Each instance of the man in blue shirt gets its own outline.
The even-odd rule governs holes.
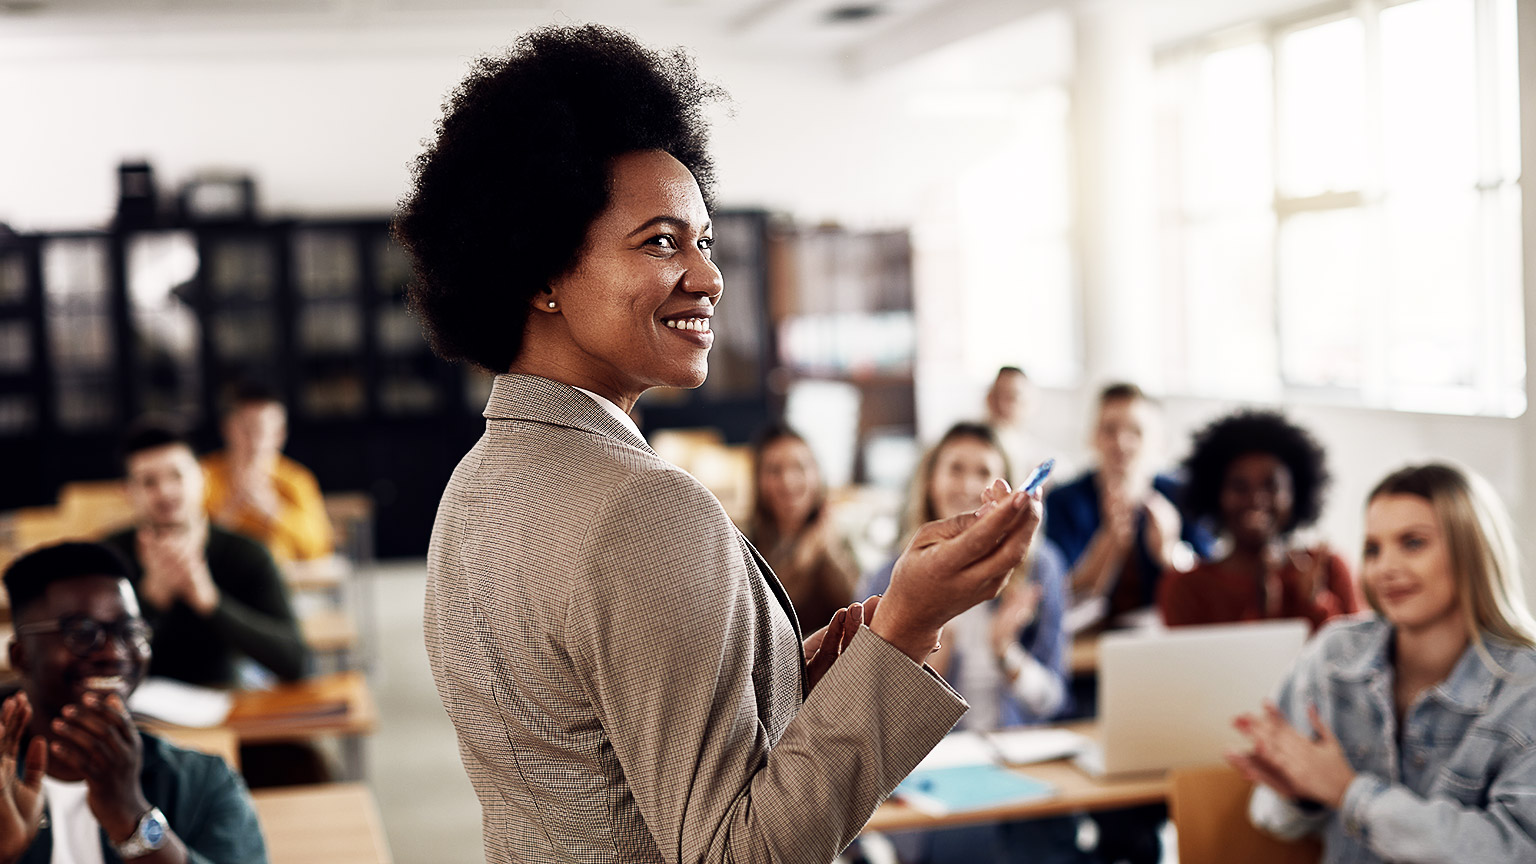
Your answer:
[[[1101,392],[1092,444],[1100,458],[1097,468],[1051,491],[1045,499],[1045,534],[1061,549],[1071,568],[1070,580],[1074,605],[1092,602],[1102,606],[1102,618],[1111,625],[1124,614],[1155,606],[1157,586],[1163,572],[1171,569],[1186,570],[1209,552],[1211,537],[1203,527],[1182,517],[1178,505],[1183,485],[1172,477],[1154,472],[1148,440],[1155,438],[1158,427],[1157,407],[1134,384],[1111,384]]]

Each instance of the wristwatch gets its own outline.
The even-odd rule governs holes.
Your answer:
[[[114,843],[113,848],[118,855],[125,860],[141,857],[164,847],[168,838],[168,824],[163,814],[158,807],[153,807],[141,817],[135,830],[127,839],[120,843]]]

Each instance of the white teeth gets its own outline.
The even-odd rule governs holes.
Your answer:
[[[708,319],[700,318],[691,318],[687,319],[670,319],[665,321],[666,326],[672,329],[681,329],[699,332],[708,332],[709,328],[709,324]]]
[[[84,678],[82,682],[86,689],[91,690],[118,691],[123,687],[124,679],[120,676],[95,676]]]

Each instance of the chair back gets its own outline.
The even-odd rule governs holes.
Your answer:
[[[1180,864],[1228,864],[1233,861],[1248,864],[1316,864],[1321,858],[1321,846],[1313,837],[1294,842],[1283,841],[1255,828],[1248,819],[1248,804],[1253,784],[1228,765],[1220,764],[1176,769],[1169,772],[1171,818],[1175,823]]]

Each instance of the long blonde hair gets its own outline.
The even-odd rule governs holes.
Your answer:
[[[937,443],[925,452],[914,472],[909,488],[907,502],[902,515],[900,548],[904,548],[920,526],[939,517],[932,500],[932,481],[939,453],[952,442],[962,439],[973,439],[985,445],[1000,457],[1003,467],[1002,477],[1011,476],[1008,457],[994,431],[986,425],[972,422],[961,422],[950,427]]]
[[[1511,525],[1504,507],[1488,482],[1473,472],[1442,462],[1401,468],[1384,478],[1369,494],[1367,504],[1383,495],[1411,495],[1429,502],[1447,539],[1449,563],[1458,582],[1458,595],[1469,636],[1482,658],[1494,668],[1483,640],[1484,632],[1503,641],[1536,648],[1536,622],[1527,606]],[[1374,594],[1367,587],[1366,596],[1372,607],[1381,612]]]

